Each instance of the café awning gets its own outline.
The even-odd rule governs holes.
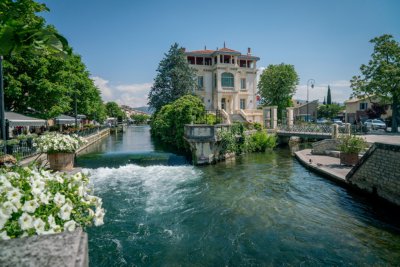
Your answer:
[[[57,116],[55,119],[55,123],[61,125],[70,124],[74,124],[75,122],[75,118],[73,117],[62,114],[62,115]],[[78,118],[77,120],[79,124],[80,120],[80,119]]]
[[[9,127],[24,126],[46,126],[46,121],[44,120],[26,116],[18,113],[12,112],[5,112],[5,118],[8,123]]]

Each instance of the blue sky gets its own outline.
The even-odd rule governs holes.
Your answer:
[[[399,42],[400,38],[400,1],[390,0],[319,0],[231,1],[206,0],[198,1],[183,0],[163,1],[145,0],[48,0],[44,1],[51,11],[43,15],[49,24],[53,24],[69,41],[75,52],[81,55],[93,78],[101,90],[105,101],[112,100],[135,107],[146,103],[146,96],[155,76],[158,64],[173,42],[177,42],[188,50],[210,49],[222,48],[224,40],[227,47],[246,53],[247,47],[252,47],[253,54],[261,58],[257,66],[261,68],[280,63],[293,64],[300,78],[296,98],[306,99],[306,84],[308,79],[313,78],[316,82],[316,87],[310,91],[310,99],[323,99],[329,83],[331,87],[333,101],[342,102],[350,96],[349,81],[353,75],[358,74],[360,65],[368,62],[373,49],[368,40],[385,33],[392,34]]]

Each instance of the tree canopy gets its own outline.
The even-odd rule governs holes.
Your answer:
[[[102,102],[100,91],[94,84],[86,67],[82,61],[80,56],[74,53],[54,27],[46,24],[44,19],[36,15],[37,12],[48,11],[47,7],[32,0],[20,0],[14,1],[6,0],[1,2],[0,40],[7,40],[0,43],[1,51],[5,53],[4,63],[5,109],[23,113],[35,113],[40,117],[47,119],[52,118],[63,113],[72,114],[75,100],[76,98],[78,113],[87,115],[89,119],[95,119],[101,122],[106,117],[105,108]],[[21,36],[25,29],[29,30],[29,34]],[[66,52],[60,55],[61,49]]]
[[[394,39],[392,35],[384,34],[369,41],[374,45],[374,50],[367,65],[362,64],[360,68],[361,75],[354,76],[351,81],[351,87],[353,90],[353,95],[356,96],[378,97],[384,103],[391,103],[393,112],[392,117],[392,132],[398,132],[400,105],[400,44]]]
[[[171,103],[182,96],[192,93],[196,86],[195,77],[195,70],[189,66],[183,49],[176,43],[171,46],[169,51],[161,61],[159,64],[157,71],[158,73],[154,80],[154,83],[149,93],[148,97],[149,101],[148,104],[158,112],[162,106]]]
[[[278,65],[269,65],[262,73],[258,85],[258,89],[261,96],[261,101],[263,105],[274,105],[278,106],[278,118],[281,118],[283,110],[288,107],[292,105],[292,98],[296,90],[296,86],[299,82],[299,78],[297,74],[293,65],[292,65],[282,63]]]
[[[151,132],[153,136],[165,143],[172,146],[182,152],[185,152],[188,148],[183,138],[184,134],[184,125],[195,121],[204,116],[205,108],[203,103],[199,97],[191,95],[186,95],[169,104],[163,106],[160,111],[154,114],[151,123]]]
[[[343,110],[343,107],[342,107],[337,104],[325,104],[327,105],[322,105],[318,107],[318,113],[317,111],[318,117],[319,118],[323,118],[332,119],[336,117],[341,110]]]
[[[109,102],[107,103],[106,104],[106,111],[108,116],[111,117],[118,118],[118,120],[121,120],[125,118],[126,116],[124,112],[119,106],[116,102]]]

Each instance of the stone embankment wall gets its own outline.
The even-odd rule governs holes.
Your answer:
[[[327,139],[313,143],[312,144],[312,149],[311,153],[315,155],[327,155],[329,151],[331,151],[338,150],[338,149],[340,142],[339,140],[335,139]]]
[[[0,241],[0,266],[6,267],[27,266],[37,266],[80,267],[87,267],[89,262],[88,253],[88,235],[78,228],[75,232],[64,232],[59,234],[36,236]]]
[[[387,144],[379,143],[375,143],[364,155],[353,169],[347,174],[346,179],[350,184],[358,188],[375,194],[395,204],[400,205],[400,145]]]
[[[76,152],[77,155],[84,153],[85,149],[96,142],[100,141],[101,140],[105,137],[107,137],[110,133],[110,128],[105,128],[107,129],[104,129],[95,134],[85,137],[85,139],[87,142],[84,146],[80,147]]]

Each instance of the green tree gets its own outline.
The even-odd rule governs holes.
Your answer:
[[[325,118],[332,119],[336,117],[337,117],[338,113],[343,110],[343,108],[337,104],[325,104],[327,105],[322,105],[318,107],[318,118]]]
[[[101,122],[105,117],[105,109],[101,99],[100,91],[95,86],[80,56],[76,55],[53,26],[46,25],[44,19],[36,15],[37,12],[49,11],[46,6],[31,0],[19,0],[15,1],[5,0],[0,3],[0,26],[0,50],[6,54],[4,64],[5,104],[6,109],[24,113],[34,110],[41,117],[48,119],[56,116],[62,113],[73,114],[74,100],[77,100],[78,113],[87,115],[89,119],[95,118]]]
[[[106,104],[106,111],[108,116],[111,117],[118,118],[118,120],[120,120],[126,117],[125,113],[123,111],[118,105],[116,102],[109,102],[107,103]]]
[[[160,111],[154,114],[151,123],[151,132],[153,136],[164,143],[172,146],[182,152],[188,152],[188,147],[183,138],[184,134],[184,125],[195,121],[204,115],[205,109],[203,102],[199,97],[191,95],[186,95],[169,104],[163,106]]]
[[[391,103],[393,112],[392,119],[392,132],[398,132],[400,105],[400,44],[394,39],[392,35],[384,34],[369,41],[374,45],[374,50],[367,65],[362,64],[360,68],[361,74],[352,78],[351,82],[351,86],[354,96],[359,96],[378,97],[384,102]]]
[[[158,111],[162,108],[161,107],[174,101],[179,98],[192,92],[196,86],[195,77],[195,70],[188,65],[186,57],[182,48],[176,43],[171,46],[169,51],[161,61],[159,64],[157,71],[158,73],[154,80],[154,83],[149,93],[148,98],[149,100],[148,105]]]
[[[150,120],[150,116],[146,114],[133,114],[129,117],[133,120],[134,120],[135,124],[142,124],[146,123],[149,118]]]
[[[327,98],[326,103],[327,105],[331,105],[332,103],[331,94],[331,90],[329,85],[328,84]]]
[[[293,65],[291,65],[282,63],[278,65],[269,65],[262,73],[258,85],[258,89],[261,96],[263,105],[274,105],[278,106],[278,115],[281,120],[282,111],[293,104],[291,100],[296,90],[296,86],[299,82],[298,76]]]

